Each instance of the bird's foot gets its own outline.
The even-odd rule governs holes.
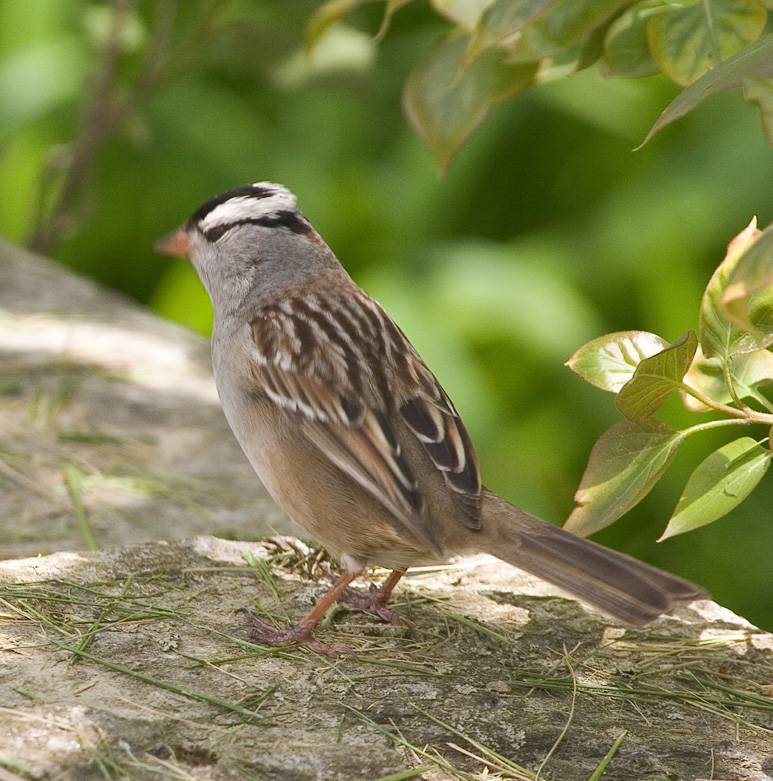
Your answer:
[[[250,638],[260,644],[277,647],[298,644],[304,644],[311,650],[324,655],[334,656],[350,652],[345,646],[323,643],[315,639],[313,633],[314,624],[303,620],[299,624],[280,630],[262,619],[249,609],[243,609],[250,623]]]
[[[403,621],[398,614],[385,606],[390,594],[385,594],[381,589],[371,584],[368,593],[363,592],[348,586],[339,596],[338,601],[350,608],[372,614],[393,625],[400,625]]]

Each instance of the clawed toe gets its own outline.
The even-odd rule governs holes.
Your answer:
[[[339,598],[339,602],[352,609],[369,613],[378,617],[387,623],[395,625],[399,625],[403,622],[398,614],[386,607],[382,593],[378,589],[372,588],[369,593],[364,593],[352,588],[347,588]]]
[[[405,570],[394,570],[380,588],[372,587],[369,593],[365,594],[348,587],[358,573],[347,572],[340,576],[304,619],[296,625],[283,629],[279,629],[264,620],[248,609],[243,609],[250,623],[250,637],[260,644],[272,646],[286,646],[300,643],[321,654],[336,655],[349,652],[349,649],[341,646],[324,644],[316,640],[313,635],[313,628],[324,616],[329,608],[337,602],[342,603],[377,616],[386,622],[394,625],[402,623],[400,617],[385,606],[395,585]]]
[[[320,654],[333,656],[347,653],[349,649],[344,646],[323,643],[315,639],[313,635],[313,625],[305,622],[280,630],[262,619],[249,609],[242,610],[247,617],[250,625],[250,638],[260,644],[276,647],[298,644],[302,644]]]
[[[284,629],[279,629],[262,619],[250,609],[243,609],[250,625],[250,638],[265,644],[279,646],[302,642],[312,637],[311,627],[300,624]]]

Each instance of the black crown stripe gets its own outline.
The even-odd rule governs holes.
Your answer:
[[[297,234],[307,234],[312,230],[309,224],[298,212],[287,210],[282,210],[271,215],[267,215],[257,218],[247,218],[219,224],[206,231],[204,234],[208,241],[213,242],[218,240],[229,230],[239,225],[252,224],[265,227],[286,228]]]
[[[188,227],[192,227],[198,224],[210,212],[218,206],[233,198],[240,197],[251,197],[256,199],[260,199],[274,195],[277,191],[273,188],[269,187],[259,186],[252,184],[246,184],[220,194],[210,199],[200,206],[193,214],[188,221]]]

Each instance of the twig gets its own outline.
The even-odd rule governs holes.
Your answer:
[[[696,399],[705,406],[723,413],[732,417],[764,424],[769,424],[773,423],[773,415],[759,412],[752,410],[744,405],[744,409],[737,409],[731,406],[712,400],[696,389],[684,382],[680,382],[675,384],[680,390]]]
[[[110,30],[103,50],[100,64],[92,84],[91,92],[84,111],[76,141],[71,150],[60,188],[48,217],[44,216],[45,209],[43,205],[50,183],[45,179],[51,170],[43,170],[40,192],[40,203],[37,216],[38,223],[34,227],[29,243],[31,248],[41,252],[46,252],[66,228],[67,216],[93,164],[97,148],[113,124],[115,108],[112,96],[120,55],[122,33],[126,20],[134,6],[134,0],[114,0],[114,10]]]
[[[99,148],[117,128],[121,126],[141,102],[163,80],[171,38],[177,0],[159,0],[152,40],[141,72],[127,97],[116,98],[115,90],[121,53],[122,34],[127,19],[135,6],[135,0],[115,0],[112,23],[86,105],[78,133],[65,159],[51,163],[42,171],[37,206],[28,245],[38,252],[48,252],[72,223],[72,213],[94,165]],[[50,208],[46,208],[53,170],[58,167],[64,168],[59,189]]]
[[[577,693],[577,679],[573,668],[570,662],[568,654],[564,646],[564,659],[572,680],[572,695],[569,712],[564,727],[547,753],[540,764],[536,772],[535,781],[538,781],[543,769],[565,737],[573,720],[575,709]]]

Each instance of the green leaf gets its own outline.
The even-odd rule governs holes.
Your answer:
[[[608,30],[604,44],[604,53],[601,66],[604,75],[620,77],[641,77],[659,73],[659,68],[651,55],[647,38],[647,24],[654,14],[663,12],[667,8],[661,3],[654,4],[649,2],[631,8],[614,21]]]
[[[733,356],[729,359],[729,370],[737,396],[741,399],[749,399],[758,398],[757,387],[773,381],[773,353],[767,350],[761,350]],[[697,390],[710,399],[722,404],[726,404],[734,400],[727,386],[721,358],[705,358],[699,345],[696,356],[684,379],[684,383]],[[682,401],[688,410],[698,412],[706,411],[710,409],[689,394],[682,392]]]
[[[773,452],[762,447],[751,437],[742,437],[721,447],[705,459],[692,473],[665,531],[658,541],[684,533],[716,521],[740,504],[755,488],[769,467]]]
[[[625,331],[605,335],[591,341],[579,348],[566,363],[569,368],[591,384],[606,391],[617,393],[633,376],[636,368],[641,361],[660,352],[668,346],[668,342],[655,334],[642,331]]]
[[[744,98],[748,103],[756,104],[759,109],[764,132],[768,143],[773,144],[773,78],[763,79],[749,77],[743,81],[743,92]]]
[[[288,90],[297,89],[316,78],[335,73],[361,73],[369,69],[375,59],[377,43],[373,37],[345,22],[336,22],[326,28],[316,40],[312,49],[300,47],[278,61],[273,68],[273,79],[276,85]]]
[[[630,0],[572,0],[572,2],[558,2],[550,6],[548,10],[523,29],[518,37],[508,49],[508,62],[526,62],[545,57],[554,57],[559,56],[565,59],[569,50],[582,48],[582,44],[596,30],[604,25],[626,6],[630,4]]]
[[[713,274],[705,290],[701,301],[699,317],[699,339],[704,355],[709,358],[716,356],[723,360],[727,360],[734,354],[753,351],[760,348],[753,336],[735,327],[729,319],[726,307],[736,308],[736,302],[740,299],[745,299],[747,290],[744,284],[731,293],[731,298],[724,302],[730,279],[744,253],[755,243],[760,235],[754,218],[745,229],[741,232],[729,243],[725,257]]]
[[[404,111],[440,168],[444,169],[464,142],[487,114],[492,105],[509,97],[533,83],[537,67],[535,63],[512,65],[502,63],[496,51],[488,51],[467,67],[463,67],[468,43],[468,36],[455,30],[431,49],[428,55],[410,75],[405,85],[403,96]]]
[[[735,54],[746,45],[756,40],[763,33],[768,12],[759,0],[695,0],[687,5],[672,5],[667,12],[654,16],[647,24],[649,47],[653,57],[665,75],[680,85],[689,85],[719,63]]]
[[[773,77],[773,34],[767,34],[732,57],[720,63],[680,93],[664,110],[655,122],[640,146],[644,145],[658,132],[669,124],[687,114],[709,97],[720,91],[740,87],[747,78],[766,78]]]
[[[376,40],[380,40],[384,38],[391,24],[392,18],[396,12],[413,1],[414,0],[387,0],[387,3],[380,27],[376,35]]]
[[[751,341],[751,347],[766,347],[773,343],[773,224],[761,233],[757,233],[754,241],[744,247],[729,272],[724,289],[721,292],[721,309],[737,328],[750,332],[752,336],[747,336],[741,346],[746,348]]]
[[[332,25],[359,7],[374,0],[328,0],[318,7],[309,19],[305,33],[305,45],[307,50],[312,50],[325,31]]]
[[[476,26],[469,46],[468,59],[472,59],[481,52],[493,46],[506,45],[509,39],[526,26],[535,20],[551,6],[555,4],[558,0],[495,0],[483,12]]]
[[[584,39],[579,49],[577,60],[576,71],[582,70],[591,66],[601,59],[604,53],[604,48],[606,37],[611,27],[614,22],[614,18],[607,18],[604,23],[592,30]]]
[[[670,465],[684,437],[683,432],[673,431],[656,419],[650,419],[645,422],[621,421],[603,434],[592,449],[587,467],[575,496],[577,505],[568,518],[564,528],[582,535],[591,534],[610,525],[644,498]]]
[[[616,399],[616,403],[621,412],[630,419],[640,421],[650,416],[659,408],[674,389],[678,387],[689,368],[695,355],[698,344],[697,337],[693,331],[689,331],[682,338],[664,350],[641,361],[638,365],[631,380],[621,389]]]
[[[746,315],[740,320],[751,326],[753,335],[758,346],[767,348],[773,345],[773,284],[768,284],[765,288],[749,296]]]
[[[439,13],[458,25],[469,31],[473,30],[477,23],[482,13],[492,2],[492,0],[431,0],[433,8]]]

